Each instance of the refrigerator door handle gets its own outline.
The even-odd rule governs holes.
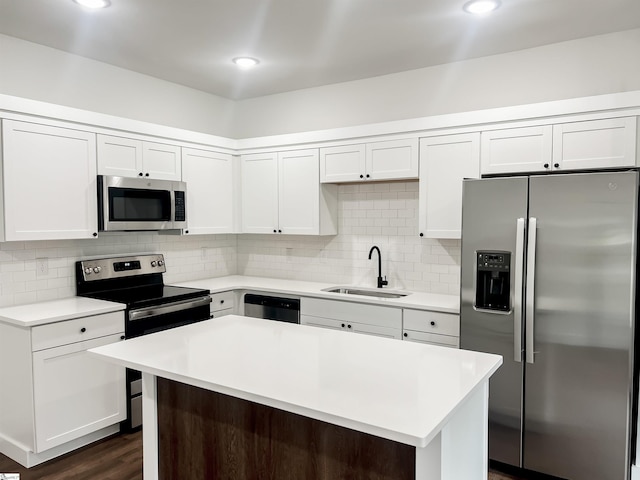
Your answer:
[[[525,218],[517,218],[516,228],[515,272],[513,310],[514,312],[514,323],[513,327],[514,333],[514,361],[518,362],[522,362],[522,330],[523,288],[523,282],[524,250],[525,222]]]
[[[537,218],[533,217],[529,218],[527,257],[526,301],[525,320],[526,359],[527,363],[534,364],[534,330],[535,320],[534,316],[535,278],[536,250]]]

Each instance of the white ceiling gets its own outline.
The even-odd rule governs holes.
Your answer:
[[[502,0],[502,7],[490,17],[478,18],[461,11],[465,0],[112,0],[109,9],[89,11],[68,0],[0,0],[0,33],[59,49],[235,100],[370,77],[544,45],[568,40],[640,27],[640,0]],[[231,62],[232,58],[241,55],[255,56],[262,62],[253,70],[239,71]]]

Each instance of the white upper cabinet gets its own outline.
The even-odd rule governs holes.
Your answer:
[[[481,171],[482,175],[506,173],[567,171],[585,169],[597,169],[636,166],[637,132],[637,117],[621,117],[608,119],[590,120],[542,126],[483,131],[481,145]]]
[[[98,173],[102,175],[111,175],[129,177],[141,177],[162,180],[181,180],[181,147],[173,145],[144,141],[122,137],[103,135],[98,135],[97,144]]]
[[[237,233],[238,227],[236,219],[238,206],[236,197],[237,187],[236,183],[237,171],[235,160],[232,155],[197,149],[182,148],[182,179],[187,185],[187,211],[188,229],[183,233],[188,234],[206,234]]]
[[[318,149],[310,149],[275,153],[245,155],[241,157],[242,175],[242,233],[274,233],[308,235],[333,235],[337,233],[337,187],[329,185],[320,185],[319,180]]]
[[[626,117],[569,123],[554,125],[553,130],[553,150],[554,168],[563,170],[617,167],[632,167],[636,165],[636,117]]]
[[[266,153],[262,154],[251,154],[241,156],[242,200],[242,233],[277,233],[278,227],[278,170],[277,153]]]
[[[97,235],[96,134],[68,128],[63,128],[3,119],[2,126],[2,163],[4,199],[3,213],[4,240],[9,241],[91,238]]]
[[[418,138],[375,142],[360,144],[320,148],[320,177],[322,183],[334,183],[389,180],[418,178]]]
[[[462,182],[464,178],[478,178],[480,174],[480,133],[476,133],[449,135],[421,138],[420,143],[419,217],[419,233],[421,237],[432,238],[461,238]]]
[[[545,171],[551,170],[552,158],[552,125],[483,131],[481,135],[481,171],[482,175],[501,173],[507,173]]]

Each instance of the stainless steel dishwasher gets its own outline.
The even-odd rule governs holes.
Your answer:
[[[247,293],[244,298],[244,316],[281,321],[292,323],[300,323],[300,300],[288,298],[270,296]]]

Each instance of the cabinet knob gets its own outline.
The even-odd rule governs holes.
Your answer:
[[[545,169],[549,168],[549,164],[547,163],[546,163],[543,165]]]
[[[275,229],[274,228],[273,233],[277,233],[277,230]]]
[[[345,326],[345,324],[343,323],[341,325],[343,329]]]
[[[405,337],[408,337],[408,333],[404,332],[406,333],[403,333],[404,338]]]
[[[145,177],[149,177],[149,173],[147,173],[146,172]]]
[[[364,177],[361,173],[360,178],[364,178]]]
[[[559,163],[554,163],[554,168],[559,168],[560,164],[559,166]]]
[[[93,232],[92,236],[95,237],[99,236],[98,235],[98,233],[97,232]]]
[[[185,234],[188,234],[189,232],[189,230],[185,230]]]
[[[224,304],[224,300],[222,300],[221,299],[220,304]]]
[[[143,175],[143,173],[141,172],[139,172],[138,176],[142,177]]]
[[[282,233],[282,230],[280,229],[278,229],[278,233]]]
[[[368,174],[366,174],[366,178],[370,178],[370,175]]]
[[[347,324],[347,328],[349,328],[349,329],[353,327],[349,324],[348,326]]]
[[[86,332],[86,328],[84,327],[83,326],[80,330],[81,333],[85,333]]]
[[[124,340],[125,338],[124,334],[123,336],[122,334],[120,337],[121,340]]]
[[[420,233],[419,235],[420,237],[424,237],[424,233]]]
[[[436,322],[434,321],[432,321],[430,322],[431,326],[435,326],[436,324]]]

